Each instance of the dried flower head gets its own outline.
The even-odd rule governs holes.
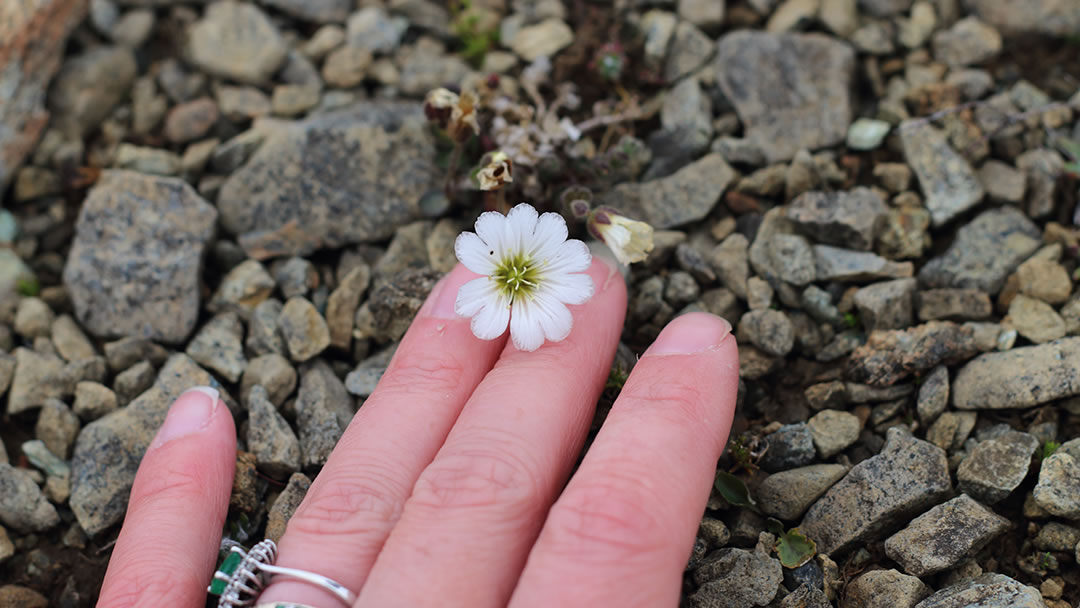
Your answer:
[[[477,104],[476,95],[466,90],[458,98],[457,103],[453,106],[447,128],[449,136],[457,142],[463,142],[473,135],[479,133],[479,127],[476,114]]]
[[[648,254],[653,248],[653,228],[648,223],[633,220],[622,215],[610,207],[597,207],[590,213],[587,225],[589,232],[607,245],[621,264],[628,264],[645,260]]]
[[[583,273],[591,264],[591,255],[587,246],[580,240],[567,240],[568,230],[564,219],[557,213],[540,214],[530,205],[523,203],[511,209],[507,215],[496,212],[484,212],[475,223],[475,232],[463,232],[455,241],[455,252],[459,260],[470,270],[483,276],[464,284],[458,292],[455,309],[458,315],[471,317],[471,330],[479,339],[491,340],[503,335],[509,325],[512,342],[521,351],[535,351],[545,340],[556,342],[567,338],[574,320],[566,304],[583,304],[592,296],[594,287],[591,277]]]
[[[425,97],[424,110],[428,119],[439,124],[439,126],[445,128],[449,121],[454,108],[458,103],[459,97],[456,93],[444,88],[437,88],[429,92]]]
[[[481,169],[477,174],[480,189],[485,191],[496,190],[500,189],[504,184],[512,182],[512,172],[513,164],[511,159],[502,150],[498,150],[486,155],[486,161]]]

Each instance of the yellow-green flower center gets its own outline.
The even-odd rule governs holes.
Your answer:
[[[497,265],[495,270],[491,276],[496,282],[498,290],[512,302],[518,298],[532,295],[539,284],[539,270],[536,261],[521,253],[516,253],[502,259]]]

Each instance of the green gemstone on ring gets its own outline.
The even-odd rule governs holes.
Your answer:
[[[225,590],[228,584],[228,580],[233,574],[245,557],[242,553],[234,551],[230,551],[217,570],[217,574],[224,575],[221,577],[215,576],[212,581],[209,588],[209,593],[215,595],[221,595]]]

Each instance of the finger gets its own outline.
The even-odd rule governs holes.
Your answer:
[[[232,418],[214,388],[200,387],[185,392],[172,405],[162,426],[142,459],[132,489],[125,519],[110,560],[99,598],[98,608],[157,606],[195,607],[205,605],[206,589],[213,573],[232,486],[236,454],[236,434]]]
[[[738,352],[727,321],[704,313],[691,313],[673,320],[637,363],[578,471],[550,512],[509,605],[515,608],[558,606],[677,606],[682,576],[709,493],[719,455],[725,445],[734,413],[738,380]]]
[[[363,403],[291,520],[279,544],[277,565],[317,571],[355,591],[360,589],[418,476],[434,457],[470,394],[491,368],[506,339],[478,340],[470,331],[470,321],[453,313],[458,287],[477,276],[459,265],[433,289],[432,293],[407,332],[373,394]],[[259,599],[263,601],[289,601],[330,607],[340,600],[309,584],[286,580],[272,582]]]
[[[563,483],[580,450],[599,395],[609,371],[624,318],[626,292],[623,278],[597,259],[589,270],[597,292],[587,304],[573,307],[574,329],[565,341],[547,344],[535,352],[521,352],[509,344],[496,365],[472,395],[435,459],[418,480],[402,516],[379,557],[356,605],[373,607],[396,606],[504,606],[546,512]]]

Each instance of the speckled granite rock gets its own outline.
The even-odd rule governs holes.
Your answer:
[[[1053,400],[1080,394],[1080,338],[1070,337],[1053,343],[1017,348],[1004,352],[985,353],[970,361],[959,370],[952,384],[954,406],[959,409],[999,409],[1026,408]]]

